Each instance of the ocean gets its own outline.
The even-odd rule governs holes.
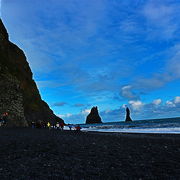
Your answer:
[[[113,122],[97,124],[81,124],[80,126],[82,127],[82,131],[89,131],[108,132],[121,132],[140,133],[163,133],[180,134],[180,117],[176,117],[177,118],[154,119],[148,120],[137,120],[130,122],[123,122],[121,121],[117,122]]]

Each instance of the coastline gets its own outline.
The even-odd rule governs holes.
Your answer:
[[[158,119],[140,120],[135,120],[131,122],[123,122],[125,121],[119,122],[113,122],[97,124],[81,124],[83,132],[84,131],[91,131],[106,132],[113,133],[111,132],[137,133],[149,133],[168,134],[180,134],[180,118],[178,117],[174,118],[170,118]]]
[[[148,130],[150,129],[124,129],[126,130],[122,129],[108,129],[104,130],[102,129],[92,130],[88,130],[84,129],[81,131],[86,132],[98,132],[102,133],[100,132],[109,133],[125,133],[129,134],[127,133],[138,134],[173,134],[180,135],[180,128],[176,128],[176,132],[173,127],[171,131],[171,129],[170,127],[168,132],[166,127],[164,130],[163,128],[159,128],[156,130],[157,129],[150,130],[152,129]]]
[[[180,135],[176,134],[158,134],[136,133],[124,133],[88,132],[62,131],[58,130],[36,129],[23,128],[11,129],[0,128],[0,179],[19,179],[31,179],[35,180],[56,179],[115,179],[130,178],[128,179],[147,178],[152,179],[159,178],[172,178],[176,179],[180,177],[179,171],[180,167],[180,163],[178,160],[180,153]]]

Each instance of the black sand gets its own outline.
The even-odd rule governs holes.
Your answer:
[[[79,180],[84,179],[96,180],[99,179],[180,179],[180,135],[131,134],[109,133],[94,133],[90,132],[86,133],[78,133],[66,131],[63,132],[55,130],[37,129],[0,129],[0,180],[15,180],[40,180],[71,179],[75,179]]]

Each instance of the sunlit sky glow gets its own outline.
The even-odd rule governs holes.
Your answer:
[[[63,118],[68,123],[83,123],[89,110],[93,106],[98,106],[103,122],[124,120],[124,105],[127,104],[131,110],[133,119],[144,119],[180,116],[180,12],[180,0],[61,0],[2,0],[2,18],[10,36],[10,40],[24,50],[38,86],[42,97],[50,106],[56,114]]]

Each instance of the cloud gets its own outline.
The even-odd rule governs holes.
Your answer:
[[[75,107],[84,107],[86,105],[84,104],[78,103],[73,105]]]
[[[63,114],[59,115],[59,117],[64,119],[66,123],[75,124],[79,124],[83,123],[81,124],[85,123],[86,115],[81,113],[76,114],[66,113],[68,114]]]
[[[61,118],[70,118],[70,117],[74,115],[70,113],[69,113],[65,114],[56,115],[59,116]]]
[[[129,33],[136,33],[139,29],[137,24],[135,20],[133,19],[127,19],[123,21],[122,22],[120,26],[120,29],[124,32],[128,34]]]
[[[64,103],[60,101],[72,102],[70,107],[64,106],[65,112],[68,112],[68,108],[73,108],[80,111],[78,115],[75,115],[67,118],[81,119],[85,117],[85,114],[82,115],[82,109],[88,109],[90,105],[84,105],[89,101],[91,104],[102,103],[104,107],[105,103],[117,105],[117,99],[123,103],[130,102],[129,106],[138,113],[142,108],[152,109],[163,104],[164,97],[160,97],[162,102],[155,100],[147,105],[141,101],[145,95],[147,100],[149,98],[148,93],[159,90],[163,93],[163,88],[180,78],[180,65],[179,61],[180,57],[179,32],[180,22],[179,11],[179,2],[164,0],[166,1],[152,0],[131,2],[130,0],[124,1],[115,0],[111,1],[103,0],[93,0],[89,1],[79,0],[48,0],[43,3],[39,1],[34,2],[21,0],[15,1],[11,1],[3,0],[3,19],[9,32],[11,40],[21,47],[25,52],[34,73],[34,77],[42,93],[43,98],[55,93],[59,96],[54,98],[59,98],[52,101]],[[109,114],[115,117],[110,109]],[[174,100],[169,100],[174,104]],[[119,116],[116,110],[117,117]],[[80,102],[76,104],[73,103]]]
[[[135,120],[152,119],[161,118],[176,117],[180,116],[179,111],[180,113],[180,96],[177,96],[172,99],[173,100],[169,100],[164,103],[163,103],[161,99],[155,99],[151,102],[147,102],[147,103],[137,100],[138,101],[131,101],[130,100],[128,104],[125,104],[130,108],[131,114],[132,119]],[[99,110],[99,113],[104,122],[113,122],[124,121],[126,113],[125,109],[125,105],[122,105],[122,106],[116,109],[110,109],[110,108],[103,110]],[[77,114],[68,114],[62,115],[59,117],[64,118],[65,122],[70,123],[85,123],[85,121],[86,117],[90,111],[90,109],[85,109],[83,110]]]
[[[178,29],[179,23],[179,21],[177,21],[177,16],[178,12],[179,4],[171,3],[167,3],[167,1],[162,1],[150,0],[149,2],[148,0],[143,9],[143,13],[147,21],[147,26],[151,27],[149,29],[148,27],[149,39],[155,38],[157,39],[168,40],[174,38]]]
[[[166,105],[169,107],[175,107],[180,108],[180,96],[176,96],[173,100],[170,100],[166,101]]]
[[[42,66],[52,68],[57,67],[55,64],[51,65],[57,58],[61,58],[61,61],[66,61],[67,55],[70,56],[74,51],[78,52],[80,48],[90,45],[88,39],[95,35],[96,35],[97,31],[100,26],[103,19],[105,15],[105,8],[103,0],[96,2],[93,0],[91,2],[79,0],[78,4],[75,0],[65,1],[49,0],[42,5],[42,3],[38,1],[34,4],[29,1],[24,1],[20,0],[19,2],[9,1],[3,1],[3,12],[4,16],[8,21],[10,26],[17,25],[15,32],[10,33],[12,38],[15,33],[15,37],[17,37],[17,43],[26,50],[26,54],[30,57],[29,61],[34,71],[38,71],[42,69]],[[12,16],[16,17],[13,22],[11,19]],[[6,13],[7,11],[11,13],[8,16]],[[53,62],[49,60],[53,58]],[[21,29],[18,25],[21,24]],[[22,41],[18,41],[19,38]]]
[[[180,96],[176,96],[174,100],[175,105],[176,104],[179,104],[180,102]]]
[[[169,101],[166,101],[166,105],[170,107],[175,107],[175,104],[171,101],[167,100]]]
[[[132,83],[132,84],[127,87],[127,90],[131,90],[129,95],[134,95],[132,94],[130,93],[132,92],[136,90],[137,90],[145,92],[149,92],[161,88],[165,86],[169,83],[174,81],[180,79],[180,62],[179,64],[180,58],[180,45],[178,44],[175,45],[167,50],[169,55],[169,59],[166,60],[166,62],[161,69],[161,70],[159,73],[155,72],[152,73],[150,77],[136,77]]]
[[[179,43],[177,44],[170,49],[172,54],[172,57],[168,60],[166,65],[166,69],[170,77],[170,79],[180,79],[180,62],[179,64],[180,60],[180,45]]]
[[[180,96],[177,96],[172,100],[165,101],[167,102],[163,104],[161,99],[156,99],[149,103],[145,103],[141,101],[129,101],[129,104],[127,104],[131,111],[131,116],[134,117],[132,118],[137,120],[140,119],[144,119],[161,118],[172,117],[176,117],[180,116],[179,111],[180,113]],[[115,122],[115,120],[118,119],[124,120],[125,115],[124,106],[121,107],[121,108],[114,110],[110,110],[112,111],[108,114],[106,114],[106,118],[104,119],[110,119],[115,115],[117,115],[113,118]],[[121,113],[121,117],[120,115]],[[104,114],[105,116],[105,113]]]
[[[48,80],[46,81],[36,81],[36,85],[37,83],[38,88],[47,88],[47,87],[51,88],[55,88],[63,86],[65,86],[65,84],[52,80]]]
[[[130,85],[126,85],[128,86],[124,86],[121,88],[120,95],[125,98],[133,100],[131,99],[139,99],[139,96],[135,93],[133,91],[133,87]]]
[[[160,105],[162,101],[161,99],[156,99],[154,100],[153,100],[152,104],[156,105]]]
[[[135,101],[131,100],[132,101],[129,101],[130,106],[134,109],[132,110],[139,111],[142,109],[142,108],[144,104],[139,100]]]
[[[67,104],[66,102],[57,102],[52,105],[54,106],[63,106]]]
[[[141,101],[128,101],[130,102],[126,105],[130,108],[132,119],[137,120],[145,119],[162,118],[175,117],[179,117],[180,115],[180,96],[177,96],[172,100],[165,101],[167,102],[163,104],[161,99],[156,99],[149,103],[145,103]],[[116,121],[120,121],[125,119],[125,105],[122,105],[120,108],[111,110],[106,110],[101,112],[102,117],[104,121],[105,122]]]
[[[85,109],[80,112],[84,115],[85,115],[89,114],[91,110],[92,109]]]

